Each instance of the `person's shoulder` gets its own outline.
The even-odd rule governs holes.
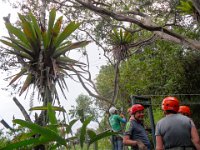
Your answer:
[[[168,119],[165,117],[161,118],[157,123],[157,124],[161,124],[161,123],[166,121]]]
[[[114,118],[118,118],[121,117],[117,114],[113,114],[112,117]]]

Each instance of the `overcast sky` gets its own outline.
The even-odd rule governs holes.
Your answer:
[[[25,99],[24,96],[25,94],[19,97],[18,95],[13,95],[11,97],[10,91],[6,91],[2,89],[7,88],[8,84],[8,82],[4,80],[7,76],[7,72],[0,70],[0,92],[1,96],[0,101],[0,119],[2,118],[11,125],[12,125],[12,120],[13,116],[18,119],[24,119],[19,109],[15,104],[12,99],[13,97],[14,96],[22,103],[27,111],[30,107],[29,106],[30,100],[29,98]],[[65,107],[66,110],[69,110],[71,107],[71,105],[75,105],[75,100],[78,96],[79,94],[84,93],[82,94],[87,94],[85,90],[82,88],[81,84],[79,84],[69,80],[67,82],[69,90],[68,92],[66,91],[67,100],[61,99],[61,105]],[[106,61],[103,58],[99,59],[99,52],[96,47],[95,44],[90,44],[85,48],[87,49],[90,61],[90,70],[92,74],[93,78],[98,74],[99,69],[101,65],[105,64]],[[16,18],[18,18],[16,10],[12,9],[12,7],[8,4],[4,2],[0,1],[0,7],[1,5],[0,14],[0,29],[1,27],[0,34],[0,38],[2,38],[2,36],[7,36],[7,31],[5,27],[3,17],[7,16],[10,12],[11,13],[11,17],[10,19],[11,23],[15,22]],[[33,106],[38,106],[37,101],[38,100],[33,100],[35,101],[35,105]],[[78,59],[81,59],[80,56],[76,55],[76,57],[79,57]],[[0,129],[2,127],[1,123],[0,125]],[[42,105],[41,102],[40,105]],[[78,58],[73,58],[76,59]]]

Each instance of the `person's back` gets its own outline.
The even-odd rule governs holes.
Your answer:
[[[125,120],[122,118],[117,114],[114,114],[110,116],[109,119],[110,124],[113,131],[117,132],[121,131],[121,122],[125,123]]]
[[[193,124],[190,118],[187,117],[180,114],[170,114],[160,120],[157,124],[156,135],[161,135],[163,138],[164,147],[167,149],[167,148],[180,147],[192,147],[191,134],[191,128],[193,125]]]
[[[164,98],[162,102],[162,109],[165,115],[165,117],[163,118],[157,123],[156,128],[156,134],[155,132],[156,138],[156,150],[165,150],[163,149],[170,150],[194,150],[195,147],[197,149],[195,150],[200,150],[200,141],[199,137],[198,132],[191,118],[189,118],[180,114],[177,114],[179,109],[179,101],[176,97],[172,97],[171,96]]]

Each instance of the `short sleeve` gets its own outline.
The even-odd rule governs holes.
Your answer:
[[[125,123],[126,123],[126,119],[122,118],[118,115],[117,118],[120,122]]]
[[[129,122],[127,122],[126,126],[125,135],[132,135],[133,129],[133,124],[130,120]]]
[[[160,124],[159,121],[156,125],[155,136],[160,136],[161,135],[160,128]]]

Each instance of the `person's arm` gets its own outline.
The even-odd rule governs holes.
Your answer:
[[[135,141],[131,140],[129,135],[125,135],[123,138],[123,144],[129,146],[137,146],[137,141]]]
[[[119,122],[126,123],[126,119],[123,115],[123,117],[118,116],[118,119],[121,121]]]
[[[129,146],[138,147],[138,148],[143,150],[147,150],[147,148],[143,142],[139,140],[131,140],[129,135],[125,135],[123,138],[123,144]]]
[[[192,126],[191,129],[191,139],[196,149],[196,150],[200,150],[200,141],[199,137],[198,132],[192,120],[191,121]]]
[[[163,141],[161,136],[156,136],[156,150],[164,150],[164,148]]]

